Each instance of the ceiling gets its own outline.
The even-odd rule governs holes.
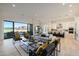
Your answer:
[[[60,20],[67,20],[69,18],[70,19],[71,17],[71,20],[73,16],[79,16],[79,4],[75,3],[76,4],[69,4],[55,3],[0,3],[0,13],[1,17],[6,18],[4,19],[8,18],[17,19],[22,19],[20,20],[24,19],[22,20],[32,21],[33,22],[34,21],[39,22],[39,21],[47,23],[45,22],[52,22]]]

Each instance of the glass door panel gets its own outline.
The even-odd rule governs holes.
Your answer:
[[[13,37],[13,22],[9,21],[4,21],[4,39],[8,39]]]

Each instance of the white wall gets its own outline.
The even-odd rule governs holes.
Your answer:
[[[74,20],[75,22],[74,17],[68,17],[66,18],[62,18],[58,20],[53,20],[55,21],[50,22],[47,24],[49,28],[49,31],[51,31],[51,29],[56,29],[56,28],[58,24],[62,24],[63,28],[64,29],[68,29],[70,27],[75,27],[75,23]]]
[[[71,21],[67,22],[59,22],[51,24],[50,23],[50,27],[49,25],[50,29],[53,28],[51,29],[56,29],[56,28],[58,24],[62,24],[63,28],[64,29],[68,29],[70,27],[75,27],[75,25],[74,21],[69,22]]]
[[[3,32],[3,22],[1,17],[0,20],[0,40],[3,40],[4,37]]]
[[[76,39],[79,40],[79,17],[76,17],[75,19],[76,31]]]

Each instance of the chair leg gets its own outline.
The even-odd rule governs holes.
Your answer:
[[[60,54],[61,48],[61,43],[59,41],[59,44],[56,49],[56,56],[58,56],[59,52]]]
[[[50,56],[56,56],[56,51],[53,51],[52,55]]]
[[[59,42],[59,53],[61,50],[61,42]]]
[[[55,51],[55,56],[58,56],[58,48],[56,48]]]

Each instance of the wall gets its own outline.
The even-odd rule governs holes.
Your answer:
[[[0,39],[1,41],[4,37],[3,32],[3,22],[1,17],[0,20]]]
[[[75,27],[75,25],[74,20],[75,22],[74,17],[70,17],[66,18],[63,18],[58,21],[56,21],[50,24],[53,24],[51,26],[52,28],[56,28],[57,24],[62,24],[62,25],[64,29],[68,29],[70,27]]]
[[[76,17],[75,19],[76,31],[76,40],[79,40],[79,17]]]

